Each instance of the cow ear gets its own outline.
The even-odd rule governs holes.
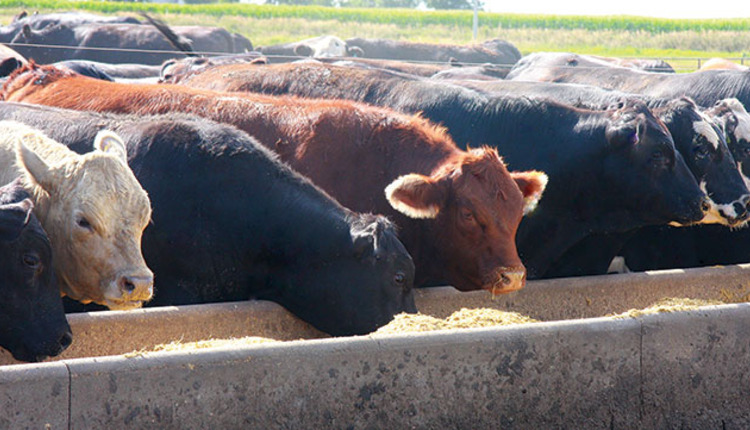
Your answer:
[[[357,258],[361,258],[367,255],[371,255],[374,250],[374,236],[371,234],[366,234],[360,233],[353,236],[353,247],[354,253]]]
[[[28,222],[30,218],[31,212],[34,206],[32,201],[28,198],[19,202],[10,204],[0,205],[0,240],[7,241],[15,240],[21,233],[24,227]]]
[[[364,51],[361,47],[355,46],[350,46],[352,47],[347,46],[346,51],[347,49],[347,54],[352,57],[364,57]]]
[[[58,182],[56,178],[56,172],[42,160],[39,156],[20,141],[18,141],[16,149],[16,157],[18,166],[25,171],[31,182],[39,186],[47,192],[52,194]]]
[[[409,174],[400,177],[387,186],[385,190],[386,198],[393,208],[402,213],[412,218],[435,218],[438,214],[446,198],[446,192],[443,186],[429,177],[418,174]]]
[[[12,23],[14,23],[27,17],[28,16],[28,12],[25,10],[24,10],[12,18]]]
[[[523,172],[510,172],[511,176],[515,181],[522,193],[524,200],[524,215],[526,215],[535,209],[548,183],[548,177],[544,172],[534,171],[525,171]]]
[[[121,159],[125,163],[127,164],[127,151],[124,143],[118,135],[112,131],[108,130],[102,130],[97,133],[94,143],[94,146],[97,150],[114,155]]]

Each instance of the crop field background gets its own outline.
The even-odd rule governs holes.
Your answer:
[[[472,42],[472,11],[422,11],[402,9],[365,9],[310,6],[281,6],[228,3],[184,5],[121,2],[58,1],[42,0],[32,2],[0,0],[0,23],[8,24],[14,15],[22,10],[43,12],[78,10],[107,14],[134,15],[139,11],[146,11],[172,25],[203,25],[220,26],[245,35],[257,46],[287,42],[331,33],[340,37],[377,37],[435,43],[450,43],[463,44]],[[700,60],[712,57],[723,57],[750,64],[750,44],[750,18],[736,19],[682,20],[620,16],[601,17],[499,14],[481,12],[479,16],[478,40],[497,38],[508,40],[519,48],[523,54],[542,51],[561,51],[621,57],[658,58],[666,60],[679,71],[691,71],[698,67]]]

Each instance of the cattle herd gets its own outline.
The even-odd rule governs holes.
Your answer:
[[[524,56],[510,43],[497,39],[466,46],[432,45],[376,39],[319,37],[288,44],[255,48],[247,38],[216,27],[171,27],[150,17],[107,17],[77,12],[30,15],[24,12],[0,30],[0,74],[4,82],[0,96],[0,245],[0,344],[21,361],[38,361],[61,353],[73,340],[64,312],[101,306],[112,309],[256,299],[273,300],[317,328],[333,335],[369,334],[401,312],[417,312],[412,288],[445,285],[500,294],[520,290],[528,279],[607,273],[614,257],[622,256],[630,269],[641,270],[750,262],[748,228],[750,196],[750,76],[746,69],[713,63],[710,70],[678,74],[662,61],[622,60],[565,53],[536,53]]]

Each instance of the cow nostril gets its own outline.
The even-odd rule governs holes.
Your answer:
[[[121,290],[125,292],[130,293],[134,292],[136,288],[136,286],[129,277],[122,277],[120,280],[120,286]]]
[[[59,341],[59,343],[63,350],[70,346],[72,342],[72,335],[71,333],[66,331],[62,336]]]
[[[747,212],[746,205],[739,202],[735,202],[734,204],[733,202],[733,206],[738,218],[747,216]]]

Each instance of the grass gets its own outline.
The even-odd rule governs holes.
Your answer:
[[[207,25],[220,26],[245,35],[257,46],[287,42],[324,34],[334,34],[340,37],[378,37],[425,42],[463,44],[472,42],[471,11],[444,11],[424,12],[400,9],[356,9],[309,6],[265,6],[232,4],[176,5],[144,3],[40,0],[29,2],[0,0],[0,23],[6,24],[22,9],[42,12],[80,10],[110,14],[134,14],[139,10],[146,10],[172,25]],[[698,59],[711,57],[742,58],[750,53],[750,19],[721,20],[675,20],[617,16],[613,17],[590,17],[498,14],[481,13],[478,39],[502,38],[515,44],[523,54],[542,51],[562,51],[618,57],[663,58],[678,69],[686,71],[698,67]]]

